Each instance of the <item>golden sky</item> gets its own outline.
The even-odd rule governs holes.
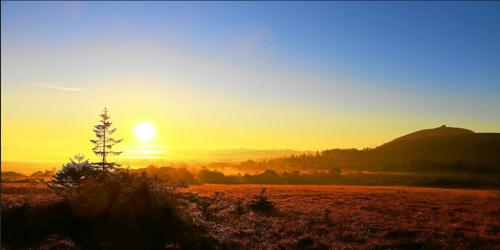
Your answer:
[[[399,5],[374,11],[359,5],[338,6],[333,3],[311,5],[249,6],[244,3],[225,5],[150,3],[132,3],[128,5],[91,3],[30,3],[2,2],[1,109],[1,145],[2,161],[19,162],[63,162],[79,152],[94,160],[91,150],[92,128],[102,110],[107,106],[117,131],[116,137],[125,139],[116,149],[124,151],[121,161],[135,157],[171,159],[178,151],[246,148],[311,150],[373,147],[410,132],[443,125],[468,128],[478,132],[496,132],[500,123],[499,74],[499,51],[498,6],[479,6],[472,14],[469,8],[457,6],[453,12],[441,13],[440,9],[424,6],[419,11]],[[145,119],[156,127],[156,136],[146,143],[141,141],[134,135],[134,127]],[[481,32],[475,29],[463,29],[464,25],[482,26]],[[441,22],[445,14],[457,23]]]

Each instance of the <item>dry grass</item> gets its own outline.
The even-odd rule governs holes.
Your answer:
[[[277,216],[263,217],[255,215],[235,216],[229,213],[221,214],[221,218],[212,226],[212,230],[217,238],[229,245],[236,245],[246,248],[319,248],[324,247],[337,249],[500,249],[500,191],[459,190],[397,187],[315,186],[273,185],[204,185],[189,187],[188,191],[210,196],[213,192],[224,192],[226,199],[233,203],[239,199],[258,193],[263,186],[268,189],[269,199],[277,204],[281,212]]]
[[[224,248],[261,249],[500,249],[500,191],[494,191],[396,187],[321,186],[293,185],[201,185],[188,187],[185,192],[197,193],[203,197],[213,197],[211,205],[207,210],[210,216],[203,215],[197,206],[193,204],[191,213],[194,219],[199,219],[209,230],[209,234],[218,240]],[[2,209],[21,205],[25,202],[38,204],[52,201],[56,197],[42,184],[34,184],[4,183],[2,187]],[[247,211],[243,214],[234,212],[238,200],[248,203],[252,195],[258,194],[263,187],[268,188],[268,198],[277,205],[278,212],[271,216],[264,216]]]
[[[2,203],[2,209],[7,209],[24,205],[24,204],[33,205],[41,205],[49,203],[59,198],[49,189],[45,183],[34,183],[27,182],[23,183],[1,183],[2,191],[2,195],[1,199]]]

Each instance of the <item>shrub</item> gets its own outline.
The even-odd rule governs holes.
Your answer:
[[[267,195],[267,189],[263,188],[260,193],[261,194],[253,196],[251,200],[247,206],[250,209],[255,213],[263,215],[270,215],[276,212],[276,205],[272,202],[268,200]]]
[[[96,176],[98,172],[89,161],[88,159],[81,155],[77,155],[72,158],[70,158],[70,162],[63,165],[61,170],[56,173],[53,178],[49,183],[48,186],[52,189],[58,194],[64,196],[69,196],[81,193],[81,186],[84,181]]]
[[[247,210],[245,206],[244,201],[242,198],[240,198],[236,200],[233,206],[233,213],[237,215],[241,215],[245,214]]]
[[[133,174],[123,171],[113,173],[101,174],[81,182],[79,187],[81,192],[79,196],[70,196],[60,201],[54,202],[45,207],[22,207],[2,212],[2,228],[9,228],[6,234],[2,234],[2,243],[12,248],[24,248],[28,246],[26,242],[39,242],[51,235],[57,234],[69,238],[84,249],[164,249],[167,244],[177,245],[184,249],[195,248],[211,249],[216,242],[206,235],[205,229],[192,223],[180,208],[178,202],[179,196],[173,187],[146,174]]]
[[[210,197],[197,197],[191,201],[196,204],[199,208],[205,220],[213,220],[218,218],[218,215],[217,215],[220,211],[225,210],[227,206],[226,202],[224,202],[224,198],[225,194],[224,192],[216,192]]]

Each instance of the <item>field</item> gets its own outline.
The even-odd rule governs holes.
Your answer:
[[[189,212],[194,219],[199,218],[208,229],[208,233],[219,242],[223,248],[264,249],[500,249],[500,191],[443,189],[398,187],[325,186],[299,185],[210,185],[206,184],[182,189],[182,193],[194,193],[207,198],[206,206],[201,210],[193,208]],[[56,197],[42,184],[4,183],[2,194],[2,208],[20,206],[24,201],[34,205],[52,201]],[[248,204],[253,196],[260,193],[263,187],[267,189],[267,199],[276,205],[276,211],[269,215],[261,215],[248,210],[235,213],[237,204]]]
[[[210,196],[215,192],[223,192],[225,199],[233,201],[256,194],[264,187],[268,189],[268,198],[277,204],[279,211],[277,216],[267,218],[257,217],[226,217],[213,226],[212,230],[220,240],[247,248],[296,248],[302,246],[306,248],[318,248],[322,246],[335,249],[500,249],[500,193],[495,191],[455,190],[423,188],[391,187],[323,186],[272,185],[202,185],[188,188],[188,191]]]

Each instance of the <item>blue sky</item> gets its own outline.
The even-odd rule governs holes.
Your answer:
[[[303,148],[346,146],[362,147],[377,145],[405,132],[446,124],[470,128],[477,131],[499,131],[500,121],[500,2],[419,2],[106,2],[2,2],[2,105],[2,120],[35,121],[41,117],[57,118],[56,112],[35,112],[28,107],[18,108],[15,113],[9,107],[21,105],[15,100],[29,98],[43,103],[50,99],[43,110],[50,110],[65,102],[74,101],[73,107],[59,111],[71,117],[72,110],[81,108],[85,100],[93,96],[97,106],[110,105],[121,113],[122,84],[126,84],[126,91],[142,85],[137,91],[148,97],[141,100],[142,109],[174,119],[186,117],[179,125],[191,122],[203,123],[209,128],[218,127],[223,120],[238,131],[260,128],[263,134],[284,133],[276,143],[258,144],[240,139],[206,147],[234,147],[239,141],[242,147],[301,147],[298,140],[286,141],[286,134],[302,131],[314,131],[303,144]],[[107,92],[114,88],[115,100],[109,101],[97,89],[104,84]],[[159,107],[175,107],[175,113],[158,113]],[[353,138],[352,142],[337,139],[341,134]],[[89,117],[96,112],[94,108],[86,113]]]

